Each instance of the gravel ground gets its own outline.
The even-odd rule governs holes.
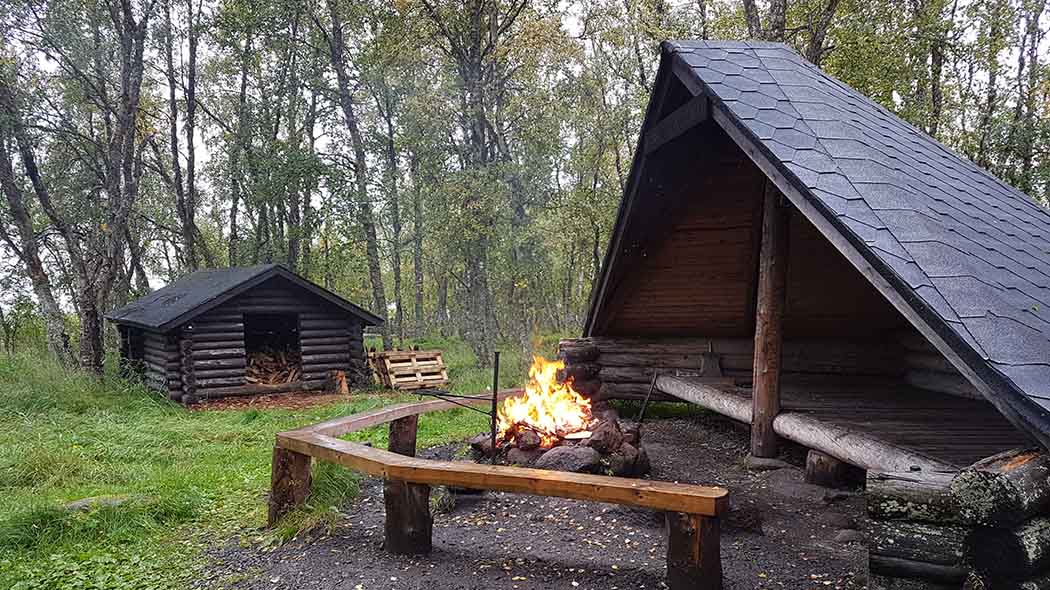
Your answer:
[[[360,496],[342,511],[346,518],[329,533],[292,541],[274,549],[242,546],[233,540],[213,550],[214,566],[201,587],[224,587],[248,590],[313,589],[352,590],[403,589],[628,589],[665,588],[665,542],[662,515],[653,511],[606,504],[493,492],[474,496],[458,495],[452,511],[435,515],[432,553],[423,557],[390,556],[382,550],[383,502],[381,481],[370,479],[363,481]],[[727,486],[732,495],[732,511],[722,525],[722,558],[726,589],[791,588],[865,588],[866,556],[863,498],[859,494],[825,489],[803,483],[801,451],[789,448],[781,458],[793,466],[769,471],[748,471],[739,461],[748,451],[747,433],[718,416],[655,420],[644,425],[643,439],[653,465],[652,479]],[[422,456],[447,457],[457,450],[456,444],[424,451]]]

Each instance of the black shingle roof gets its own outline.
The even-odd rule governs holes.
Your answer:
[[[263,264],[254,266],[199,270],[110,313],[106,317],[115,323],[131,325],[159,331],[167,331],[184,323],[244,291],[267,280],[279,276],[325,299],[359,318],[367,325],[379,325],[383,323],[380,318],[321,287],[300,277],[279,264]]]
[[[1050,212],[850,87],[814,67],[786,45],[760,42],[689,41],[664,43],[661,74],[672,72],[695,94],[707,95],[720,123],[742,147],[758,151],[777,173],[886,280],[984,383],[993,389],[997,408],[1047,445],[1050,440]],[[601,291],[596,291],[587,327],[590,331]]]

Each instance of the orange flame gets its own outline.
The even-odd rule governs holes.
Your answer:
[[[510,439],[521,428],[532,429],[540,435],[542,447],[549,448],[567,434],[587,429],[593,420],[590,401],[583,397],[572,388],[572,379],[560,384],[557,378],[557,372],[565,367],[563,361],[549,361],[542,357],[537,356],[529,370],[529,380],[522,396],[506,398],[498,412],[497,443]]]

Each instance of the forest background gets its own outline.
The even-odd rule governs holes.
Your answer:
[[[1050,77],[1046,62],[1046,0],[458,0],[312,0],[8,0],[0,14],[0,262],[0,324],[8,351],[26,341],[45,342],[60,362],[101,373],[108,341],[104,313],[197,268],[278,262],[389,319],[381,336],[386,347],[429,334],[463,338],[483,365],[498,342],[529,350],[537,334],[578,332],[621,197],[659,58],[659,42],[666,39],[763,39],[787,42],[813,62],[1045,205],[1050,194]]]

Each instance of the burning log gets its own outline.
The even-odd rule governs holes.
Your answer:
[[[550,362],[537,357],[529,372],[530,379],[522,396],[506,399],[498,411],[496,445],[494,449],[487,434],[480,434],[469,441],[477,461],[502,457],[507,463],[549,469],[582,472],[594,472],[625,476],[641,476],[649,471],[648,457],[640,445],[640,433],[637,423],[621,426],[617,411],[600,402],[594,404],[575,390],[573,381],[563,382],[559,378],[565,365],[560,361]]]

